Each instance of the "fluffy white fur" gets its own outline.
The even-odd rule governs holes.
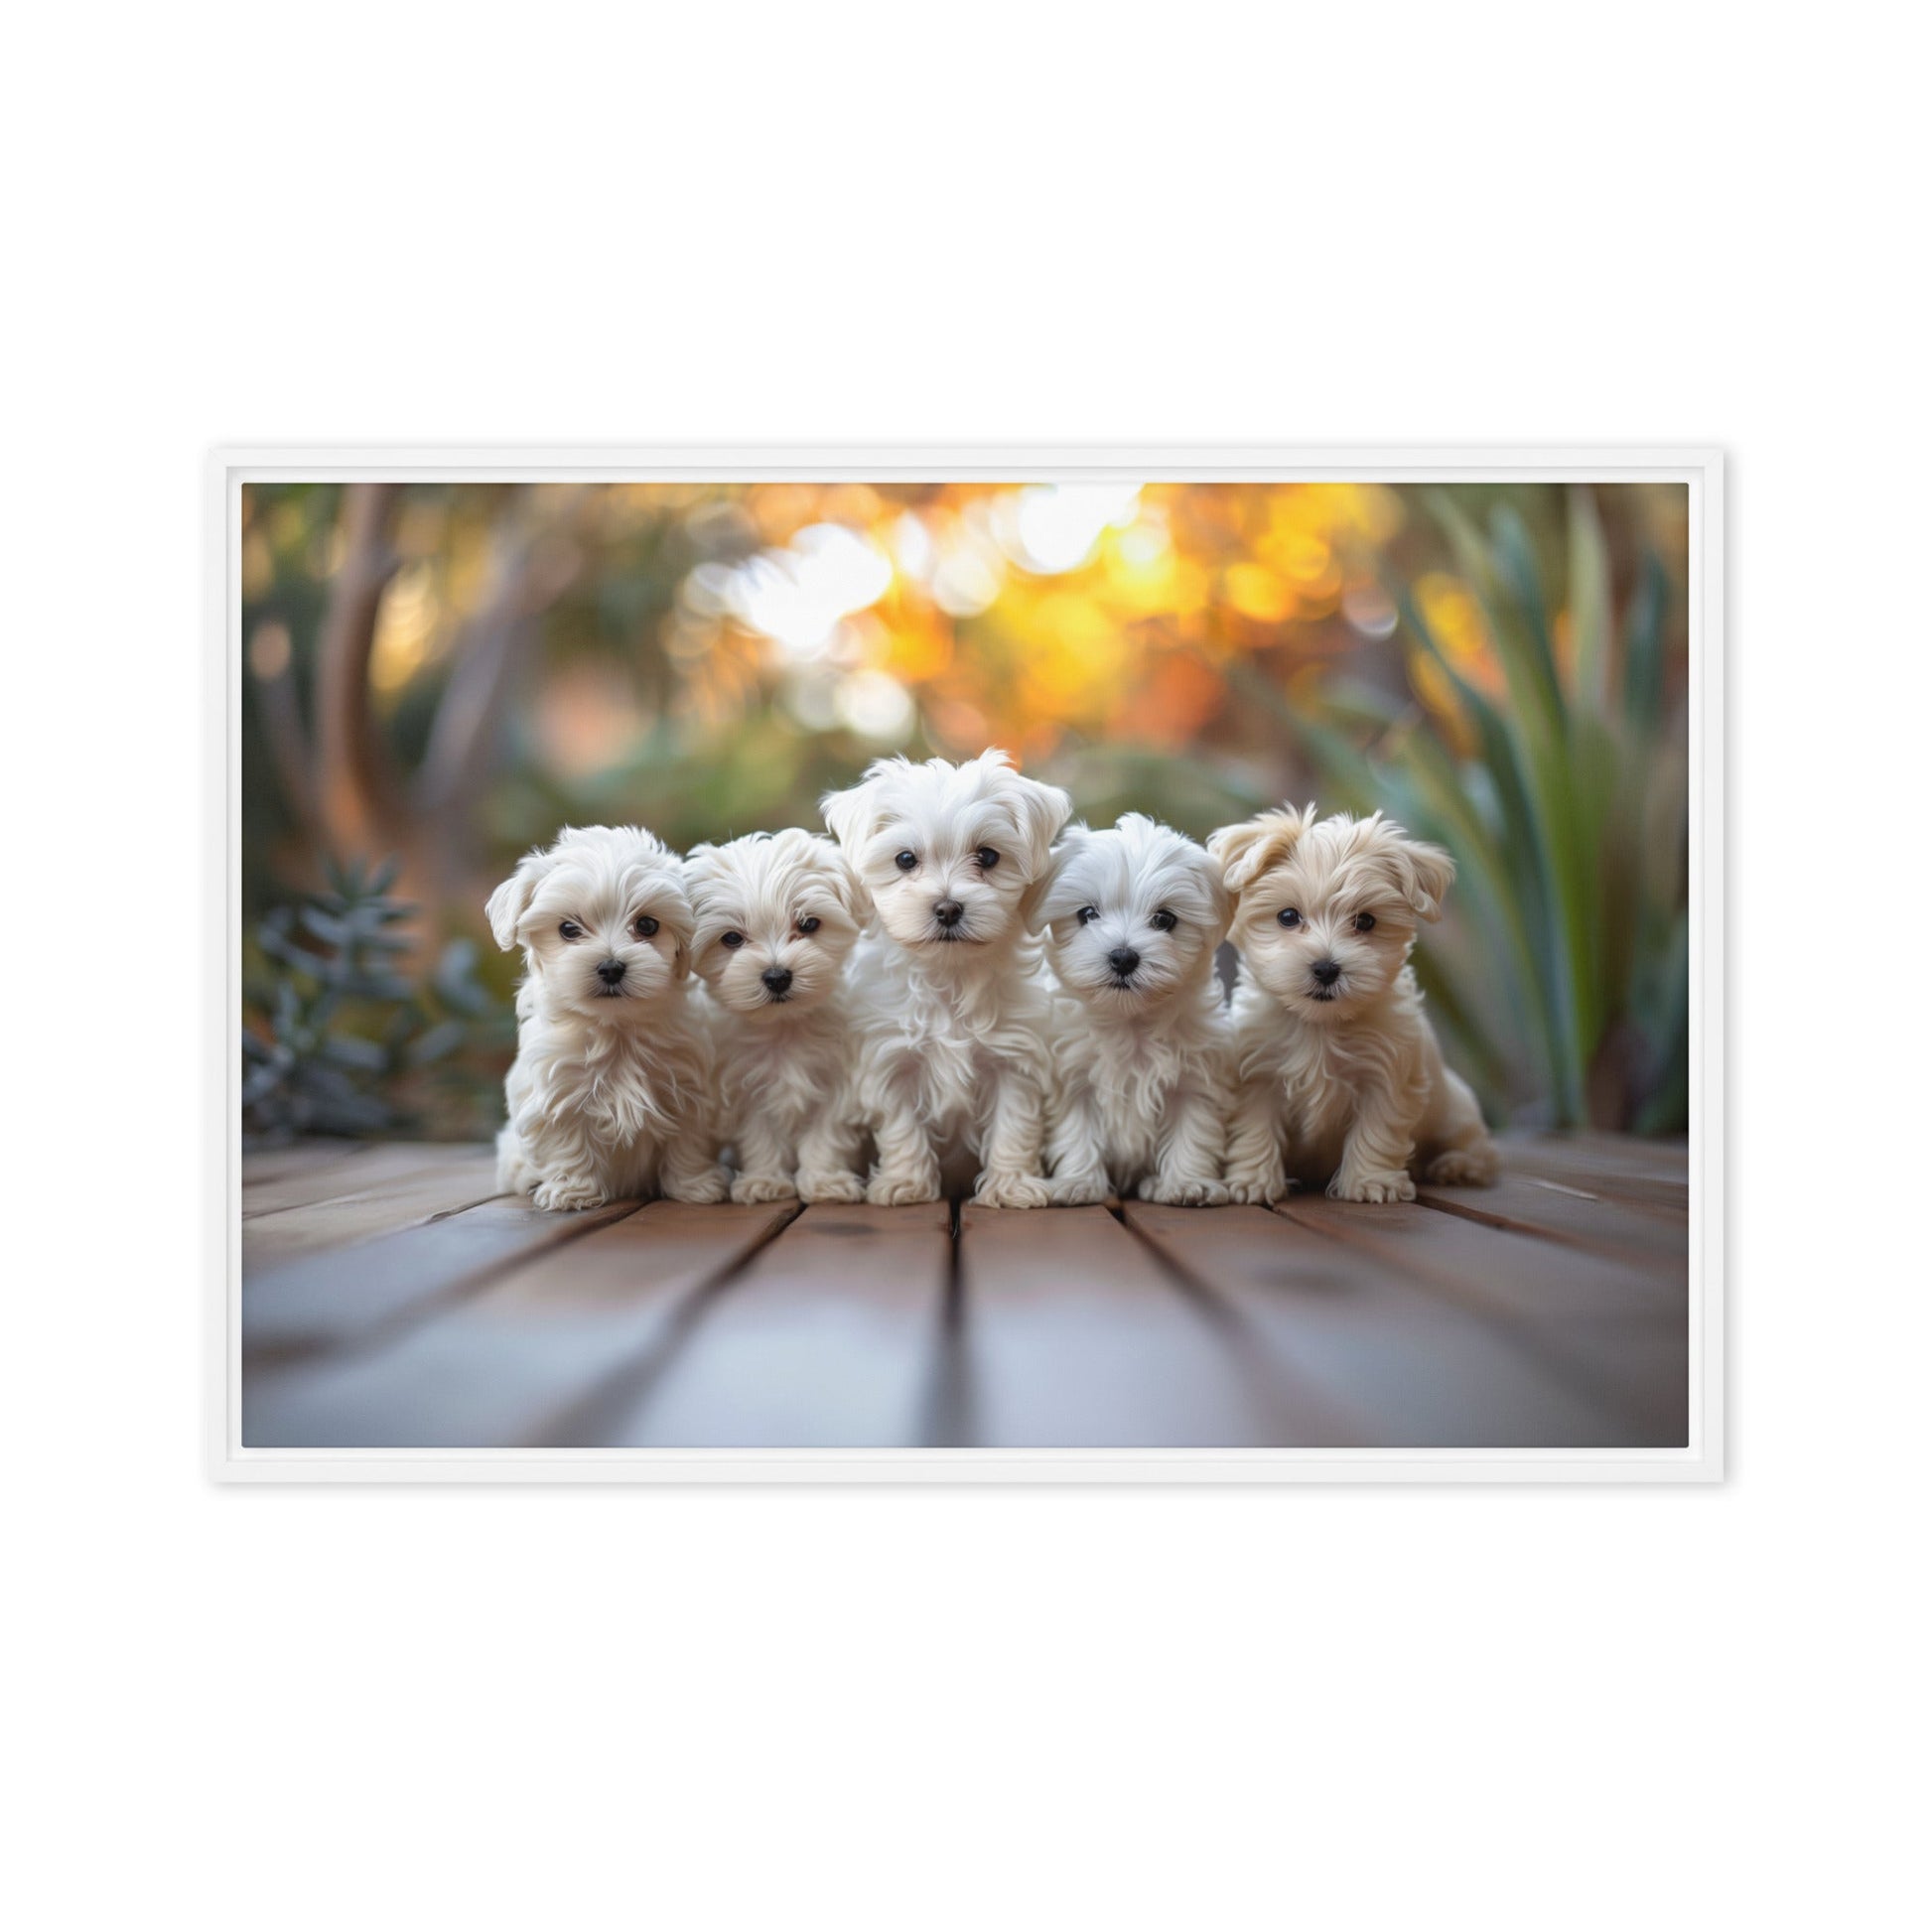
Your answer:
[[[1066,793],[1019,774],[1004,752],[991,750],[967,761],[881,759],[857,785],[823,799],[824,818],[872,898],[877,921],[855,955],[853,975],[864,990],[855,1084],[858,1117],[874,1136],[877,1151],[866,1198],[884,1204],[931,1200],[974,1181],[977,1201],[998,1207],[1035,1207],[1050,1200],[1042,1166],[1050,999],[1036,940],[1029,930],[1032,900],[1048,876],[1050,845],[1072,810]]]
[[[728,1183],[716,1158],[711,1051],[702,1016],[687,998],[693,920],[679,857],[638,827],[565,829],[553,847],[531,852],[487,901],[486,917],[501,948],[523,947],[526,973],[517,994],[518,1050],[506,1083],[508,1121],[498,1138],[498,1183],[508,1191],[529,1192],[544,1209],[569,1210],[653,1192],[696,1203],[723,1200]]]
[[[1235,1201],[1273,1202],[1296,1181],[1352,1201],[1406,1201],[1415,1198],[1415,1174],[1436,1182],[1489,1183],[1498,1162],[1471,1090],[1443,1060],[1409,962],[1419,921],[1436,919],[1454,871],[1446,852],[1412,840],[1378,813],[1358,822],[1345,814],[1318,820],[1313,805],[1304,812],[1273,811],[1215,833],[1208,844],[1236,905],[1231,935],[1244,963],[1230,1011],[1239,1089],[1226,1173]]]
[[[695,924],[692,958],[710,997],[718,1068],[721,1133],[734,1149],[738,1169],[730,1194],[738,1202],[860,1200],[866,1191],[858,1171],[861,1138],[850,1088],[853,1035],[844,966],[869,912],[863,889],[837,845],[800,828],[693,848],[686,861]]]
[[[1053,1030],[1054,1087],[1049,1145],[1053,1198],[1064,1205],[1104,1200],[1110,1192],[1187,1206],[1224,1204],[1229,1193],[1221,1178],[1231,1089],[1220,986],[1213,973],[1214,951],[1227,930],[1231,905],[1217,867],[1198,845],[1142,814],[1129,813],[1107,832],[1074,825],[1063,834],[1039,911],[1058,988]]]

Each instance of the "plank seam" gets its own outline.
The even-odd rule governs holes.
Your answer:
[[[966,1328],[968,1316],[962,1248],[963,1217],[961,1200],[955,1196],[948,1203],[948,1272],[940,1302],[930,1390],[920,1406],[919,1442],[926,1448],[972,1448],[975,1430]]]
[[[382,1199],[384,1187],[405,1186],[434,1176],[439,1169],[433,1164],[420,1170],[411,1170],[376,1184],[353,1187],[313,1199],[249,1211],[244,1203],[241,1218],[245,1223],[269,1224],[281,1216],[365,1200],[374,1201]],[[470,1206],[482,1204],[482,1200],[502,1197],[493,1174],[486,1181],[492,1192],[468,1201],[459,1207],[440,1210],[429,1219],[441,1218],[445,1214],[464,1211]],[[404,1227],[425,1224],[420,1222],[404,1222]]]
[[[534,1448],[601,1447],[608,1432],[602,1425],[608,1420],[637,1410],[688,1344],[709,1309],[740,1280],[753,1261],[798,1220],[805,1208],[805,1202],[773,1203],[773,1207],[790,1209],[719,1270],[690,1287],[667,1313],[662,1330],[641,1350],[609,1370],[547,1424],[529,1431],[517,1447]]]
[[[327,1357],[354,1357],[370,1352],[509,1274],[533,1257],[528,1249],[481,1264],[454,1278],[435,1293],[348,1336],[246,1343],[244,1319],[244,1373],[249,1367],[276,1368]],[[411,1233],[490,1203],[486,1199],[403,1226],[373,1240],[284,1264],[290,1268],[301,1268],[331,1256],[346,1256],[377,1241]],[[627,1219],[646,1203],[637,1200],[621,1212],[588,1226],[560,1226],[538,1252],[551,1252]],[[259,1280],[263,1284],[271,1283],[276,1270],[267,1271]],[[490,1200],[511,1196],[491,1195]]]
[[[1290,1366],[1287,1380],[1259,1375],[1255,1365],[1270,1355],[1265,1328],[1221,1288],[1194,1273],[1190,1264],[1173,1255],[1126,1213],[1126,1202],[1115,1203],[1118,1220],[1159,1265],[1181,1302],[1233,1348],[1239,1372],[1260,1397],[1263,1413],[1274,1415],[1300,1413],[1303,1421],[1313,1419],[1338,1440],[1359,1440],[1347,1417]]]
[[[1587,1360],[1552,1342],[1546,1332],[1463,1292],[1458,1277],[1447,1271],[1436,1272],[1378,1241],[1372,1234],[1300,1222],[1280,1204],[1269,1210],[1303,1233],[1371,1259],[1390,1271],[1391,1277],[1401,1288],[1473,1319],[1520,1354],[1593,1403],[1609,1403],[1625,1421],[1638,1425],[1645,1421],[1639,1398],[1587,1366]],[[1508,1238],[1518,1229],[1477,1221]]]
[[[1536,1226],[1494,1209],[1484,1209],[1480,1204],[1419,1192],[1415,1204],[1430,1211],[1449,1214],[1482,1226],[1639,1267],[1649,1265],[1611,1241],[1590,1238],[1565,1231]],[[1659,1227],[1673,1225],[1662,1216],[1652,1215],[1646,1217]],[[1617,1202],[1603,1204],[1640,1211],[1635,1203]]]

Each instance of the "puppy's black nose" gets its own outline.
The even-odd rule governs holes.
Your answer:
[[[765,970],[761,975],[762,984],[774,995],[784,994],[792,984],[793,976],[789,969],[774,967]]]
[[[949,929],[957,924],[963,916],[964,908],[961,902],[952,898],[946,898],[936,902],[933,909],[935,918],[941,927]]]
[[[1312,977],[1322,986],[1330,986],[1339,978],[1342,970],[1337,962],[1331,959],[1324,959],[1314,963],[1311,969]]]
[[[1131,947],[1122,946],[1114,949],[1108,955],[1109,963],[1120,978],[1125,979],[1131,976],[1141,963],[1139,953]]]
[[[625,977],[626,967],[623,961],[612,958],[607,958],[600,962],[596,970],[599,977],[607,987],[617,987]]]

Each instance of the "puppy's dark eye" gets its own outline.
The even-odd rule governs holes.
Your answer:
[[[977,864],[983,870],[990,870],[999,864],[1000,854],[992,848],[984,846],[978,848],[974,856]]]
[[[745,935],[735,930],[729,930],[720,935],[719,943],[727,949],[735,950],[743,946],[745,942]]]
[[[559,924],[559,933],[566,940],[574,940],[582,936],[583,928],[577,921],[566,919]]]
[[[1092,921],[1098,916],[1096,907],[1092,905],[1087,905],[1079,908],[1076,915],[1079,923],[1083,925]]]
[[[1353,921],[1354,930],[1361,933],[1366,933],[1374,929],[1376,922],[1375,915],[1365,912],[1357,915]]]
[[[796,927],[797,932],[803,935],[812,933],[820,928],[821,922],[818,917],[809,915],[798,919]]]
[[[901,871],[909,871],[915,868],[918,863],[917,855],[908,850],[904,850],[896,855],[896,863]]]
[[[1285,927],[1292,928],[1299,927],[1303,922],[1303,917],[1298,908],[1290,907],[1282,910],[1278,915],[1279,922]]]
[[[659,921],[653,916],[646,914],[640,914],[632,922],[632,930],[636,937],[647,938],[655,934],[659,929]]]
[[[1150,923],[1154,929],[1166,932],[1173,929],[1176,923],[1175,915],[1166,908],[1160,908],[1151,915]]]

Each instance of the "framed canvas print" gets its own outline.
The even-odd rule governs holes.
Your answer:
[[[209,488],[210,835],[218,869],[209,1025],[224,1061],[210,1107],[209,1458],[223,1480],[1712,1480],[1723,1474],[1723,473],[1709,450],[861,449],[229,450],[212,459]]]

